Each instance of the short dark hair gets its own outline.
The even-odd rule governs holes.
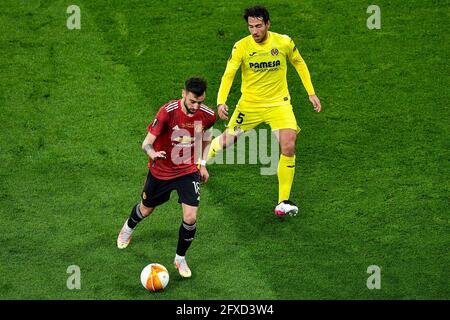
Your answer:
[[[247,23],[248,21],[248,17],[262,18],[265,24],[270,20],[268,11],[265,7],[258,5],[256,6],[250,7],[245,9],[244,14],[244,18]]]
[[[186,91],[194,93],[196,96],[200,96],[204,94],[207,88],[207,84],[206,80],[203,79],[198,77],[192,77],[188,79],[187,79],[185,83],[185,89]]]

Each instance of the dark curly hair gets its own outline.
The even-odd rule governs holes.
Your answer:
[[[192,77],[188,79],[187,79],[185,83],[185,89],[186,91],[194,93],[196,96],[200,96],[204,94],[207,88],[207,84],[206,80],[203,79],[198,77]]]
[[[248,17],[262,18],[265,24],[270,20],[268,11],[265,7],[257,5],[257,6],[250,7],[245,9],[244,14],[244,16],[243,16],[246,22],[248,22]]]

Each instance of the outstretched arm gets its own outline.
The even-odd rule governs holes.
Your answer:
[[[222,119],[228,119],[228,108],[226,104],[227,99],[236,73],[240,66],[242,61],[240,49],[237,44],[235,44],[228,60],[226,68],[224,73],[222,77],[217,99],[218,111],[219,117]]]
[[[289,59],[299,75],[304,86],[309,96],[309,99],[313,106],[316,112],[321,112],[321,104],[319,98],[315,94],[314,88],[312,84],[311,77],[308,68],[306,64],[292,40],[291,41],[289,51]]]

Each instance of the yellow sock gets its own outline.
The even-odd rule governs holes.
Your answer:
[[[279,161],[277,175],[278,173],[279,189],[279,199],[278,203],[284,200],[289,200],[291,188],[293,183],[295,171],[295,155],[291,157],[286,156],[282,154]]]
[[[222,146],[220,142],[220,138],[223,137],[220,135],[212,140],[211,143],[209,151],[206,160],[209,161],[210,159],[215,157],[218,151],[222,150]]]

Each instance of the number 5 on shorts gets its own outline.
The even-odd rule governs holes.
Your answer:
[[[244,114],[241,112],[240,111],[237,117],[236,122],[237,124],[241,124],[243,123],[245,114]]]

